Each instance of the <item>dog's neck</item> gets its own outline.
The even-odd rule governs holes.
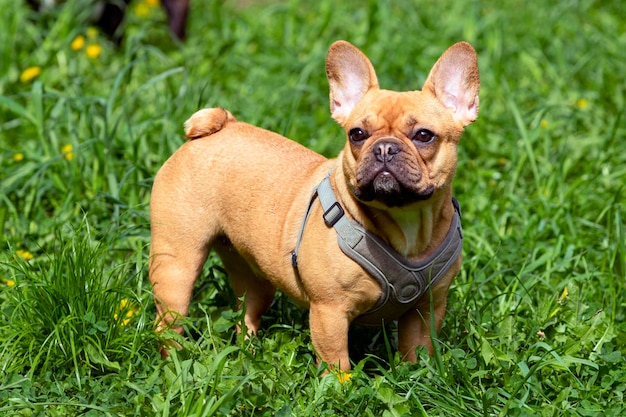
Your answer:
[[[366,227],[383,239],[400,254],[409,260],[416,261],[426,257],[434,251],[444,239],[449,229],[454,213],[452,202],[451,188],[447,190],[432,196],[429,200],[413,204],[409,207],[395,208],[379,208],[361,203],[356,200],[342,202],[350,217]],[[337,181],[335,186],[346,190],[341,195],[351,195],[344,181]]]
[[[449,193],[442,197],[432,197],[433,201],[420,203],[408,208],[395,208],[387,210],[369,209],[372,213],[372,218],[377,230],[390,230],[387,236],[383,236],[395,250],[410,260],[418,260],[427,256],[439,246],[448,232],[454,211]]]
[[[433,229],[433,220],[434,214],[431,207],[421,207],[414,210],[403,210],[395,209],[387,212],[391,220],[400,229],[400,233],[394,234],[394,236],[388,237],[392,246],[400,253],[408,258],[424,253],[428,245],[432,239]],[[380,214],[377,218],[381,218]]]

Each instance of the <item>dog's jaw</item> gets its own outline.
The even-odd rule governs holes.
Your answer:
[[[404,207],[412,203],[427,200],[431,198],[435,190],[434,186],[430,185],[421,190],[409,191],[393,174],[388,171],[382,171],[374,177],[372,181],[360,187],[354,188],[354,195],[358,200],[367,204],[373,202],[377,202],[389,208]]]

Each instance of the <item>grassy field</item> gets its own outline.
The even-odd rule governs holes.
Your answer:
[[[117,48],[88,24],[90,8],[79,0],[39,15],[14,0],[0,0],[0,235],[0,415],[321,416],[621,416],[626,414],[626,301],[626,188],[626,27],[622,0],[500,1],[337,1],[297,2],[193,0],[188,39],[183,45],[172,41],[166,29],[164,11],[145,0],[133,2],[123,44]],[[247,341],[233,333],[240,318],[218,260],[211,258],[197,287],[183,351],[161,361],[152,325],[155,312],[147,278],[150,186],[159,166],[182,142],[182,124],[198,107],[223,106],[237,118],[279,132],[326,155],[335,155],[343,145],[343,132],[330,118],[323,59],[333,40],[347,39],[367,53],[376,67],[382,87],[399,90],[419,89],[436,58],[452,43],[466,39],[477,49],[481,74],[481,115],[462,138],[454,193],[462,205],[465,236],[463,268],[450,293],[447,316],[432,358],[421,351],[419,364],[407,364],[385,349],[356,363],[352,374],[321,376],[312,352],[306,314],[279,295],[259,337]]]

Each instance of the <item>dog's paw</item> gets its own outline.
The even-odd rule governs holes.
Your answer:
[[[195,139],[208,136],[221,130],[227,123],[237,121],[230,112],[222,108],[209,108],[200,110],[195,113],[184,123],[185,135],[187,139]]]

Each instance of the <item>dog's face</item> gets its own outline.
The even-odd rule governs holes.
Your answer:
[[[451,182],[456,165],[456,145],[463,128],[456,127],[447,111],[442,111],[441,104],[432,96],[422,92],[413,92],[399,93],[387,91],[374,91],[367,94],[353,111],[345,126],[348,138],[344,154],[344,168],[353,173],[351,184],[355,196],[362,202],[377,202],[389,207],[403,206],[417,201],[428,200],[436,191]]]
[[[402,207],[416,202],[428,200],[437,192],[449,187],[455,172],[457,160],[457,145],[464,127],[477,118],[478,104],[478,73],[475,51],[466,43],[456,44],[445,52],[431,71],[422,91],[398,92],[379,89],[375,73],[368,59],[356,48],[345,42],[338,42],[331,47],[327,61],[327,73],[329,78],[332,116],[346,129],[347,139],[342,161],[344,174],[355,197],[364,203],[383,208]]]

